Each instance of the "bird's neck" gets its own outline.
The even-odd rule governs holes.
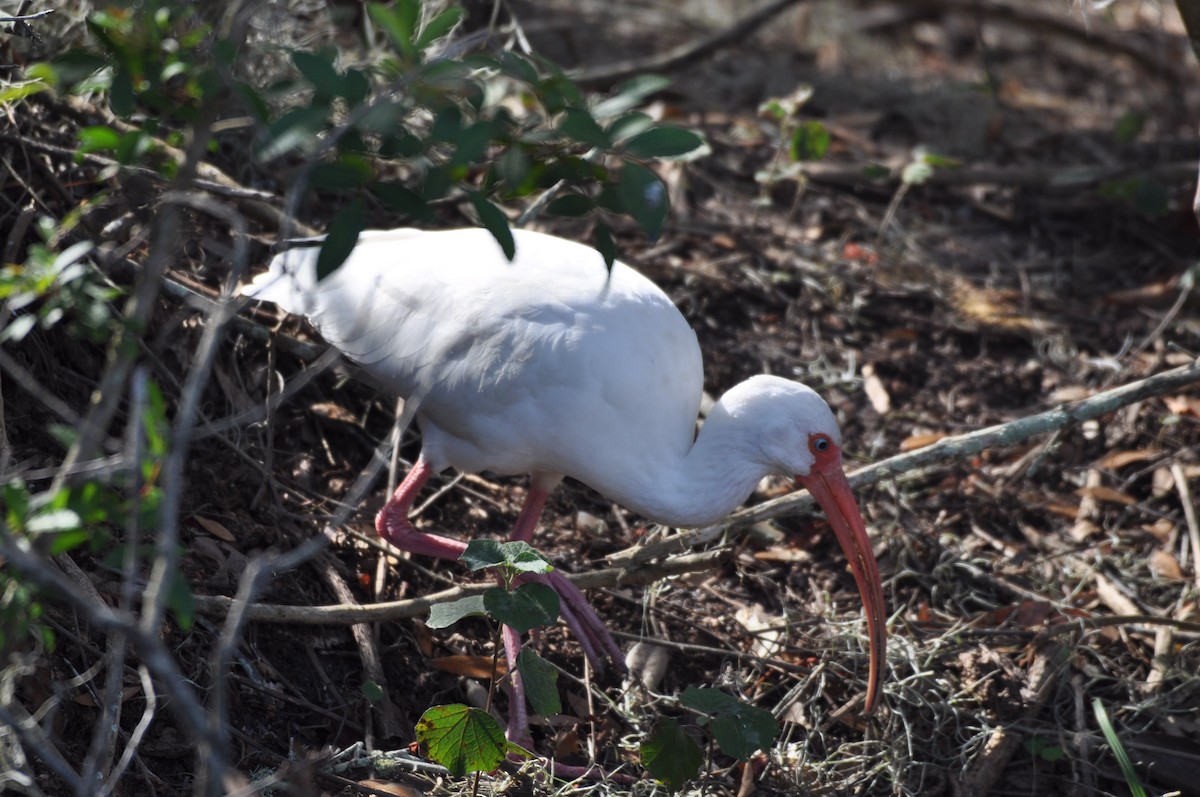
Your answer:
[[[708,525],[719,521],[743,503],[770,469],[762,463],[761,455],[753,449],[744,422],[728,415],[719,401],[713,408],[690,449],[681,457],[662,457],[634,469],[638,485],[631,485],[632,496],[609,495],[649,519],[670,526],[688,528]]]

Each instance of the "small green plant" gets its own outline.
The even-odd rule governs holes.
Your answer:
[[[536,627],[549,626],[557,620],[560,607],[558,594],[550,587],[540,583],[516,584],[522,574],[550,573],[552,565],[528,543],[515,541],[501,543],[493,540],[479,539],[470,541],[461,558],[473,571],[494,568],[500,574],[503,586],[493,587],[482,594],[432,606],[428,623],[430,628],[445,628],[467,617],[488,617],[523,634]],[[529,755],[521,747],[508,741],[501,726],[488,711],[459,704],[434,706],[423,714],[416,727],[418,741],[427,746],[431,758],[457,775],[494,770],[510,753]],[[530,704],[535,712],[545,715],[561,713],[561,703],[556,685],[557,671],[530,648],[522,646],[517,659],[517,667]],[[493,677],[489,694],[489,704],[500,679]],[[497,628],[496,645],[497,657],[502,648]]]
[[[19,545],[43,556],[54,556],[92,543],[94,548],[104,535],[96,533],[96,528],[107,520],[120,503],[112,493],[100,485],[88,483],[32,495],[24,481],[14,480],[2,486],[3,513],[0,534]],[[54,632],[42,623],[41,589],[4,567],[0,572],[0,650],[19,649],[29,640],[39,640],[48,651],[54,648]]]
[[[486,617],[525,633],[534,628],[548,626],[558,619],[560,598],[552,588],[539,583],[516,584],[521,574],[550,572],[552,565],[528,543],[472,540],[461,558],[473,570],[496,568],[504,585],[492,588],[482,594],[432,606],[428,623],[430,628],[445,628],[467,617]],[[427,746],[430,757],[457,775],[494,770],[510,752],[528,756],[528,752],[506,740],[502,728],[487,711],[458,704],[435,706],[425,712],[417,726],[418,741]],[[696,713],[694,727],[707,734],[723,753],[745,761],[759,749],[768,749],[779,731],[772,713],[750,705],[718,689],[690,687],[679,696],[679,705]],[[652,776],[676,790],[695,777],[705,760],[702,748],[676,718],[662,717],[640,748],[643,763]],[[557,684],[557,671],[531,648],[522,645],[516,663],[531,709],[545,716],[562,713]],[[500,679],[493,678],[488,703]],[[501,647],[497,636],[497,656]]]
[[[87,480],[35,493],[21,480],[12,480],[0,489],[3,504],[0,519],[0,536],[45,558],[85,548],[102,557],[108,567],[119,571],[130,550],[130,540],[113,540],[112,527],[136,528],[148,538],[158,530],[163,494],[158,478],[168,449],[169,425],[165,398],[154,382],[147,380],[147,398],[140,417],[130,422],[139,423],[144,446],[137,473],[115,473],[105,482]],[[0,650],[20,639],[34,636],[50,647],[53,643],[53,633],[39,622],[42,614],[40,589],[17,574],[0,567]],[[180,573],[175,572],[167,585],[167,603],[180,627],[190,628],[196,614],[191,589]],[[51,425],[47,431],[66,449],[74,440],[77,431],[64,425]],[[153,550],[139,546],[131,550],[138,558],[155,555]]]
[[[89,95],[132,124],[90,126],[80,130],[78,151],[111,154],[119,165],[147,164],[169,179],[180,166],[161,144],[182,145],[185,126],[201,119],[214,102],[238,102],[257,123],[256,161],[275,170],[295,166],[293,208],[311,195],[347,194],[331,223],[317,266],[322,277],[344,262],[373,210],[388,210],[416,223],[432,220],[438,203],[466,203],[511,259],[515,249],[508,218],[497,204],[538,195],[537,209],[551,215],[593,218],[594,244],[611,265],[617,254],[607,219],[628,215],[653,239],[661,233],[669,208],[666,186],[650,167],[655,161],[699,157],[708,151],[702,136],[683,128],[654,121],[637,107],[670,83],[662,77],[642,76],[619,86],[611,96],[588,96],[550,60],[511,52],[444,55],[448,40],[463,14],[455,5],[423,17],[421,0],[367,4],[367,14],[379,36],[379,52],[370,65],[342,64],[334,48],[292,52],[295,77],[264,87],[235,76],[238,46],[219,37],[194,9],[160,0],[150,0],[138,12],[117,6],[88,18],[99,49],[72,51],[30,69],[31,91],[45,87]]]
[[[1118,764],[1133,797],[1146,797],[1147,793],[1136,772],[1132,761],[1110,720],[1106,709],[1100,699],[1093,699],[1093,711],[1103,736]]]
[[[751,705],[719,689],[708,687],[690,687],[679,695],[679,704],[697,714],[696,726],[706,730],[721,752],[743,761],[748,760],[756,751],[768,749],[778,734],[778,724],[770,712]],[[656,724],[654,731],[641,745],[642,760],[649,773],[675,791],[695,777],[704,760],[702,748],[673,717],[663,717]]]
[[[1029,738],[1023,743],[1027,752],[1046,763],[1055,763],[1062,759],[1066,754],[1061,746],[1040,735],[1036,735]]]
[[[96,343],[104,342],[112,336],[116,325],[111,303],[121,292],[106,283],[83,261],[93,247],[89,242],[80,242],[58,253],[43,245],[30,246],[26,263],[0,266],[0,296],[10,320],[0,330],[0,342],[20,342],[35,328],[50,329],[69,316],[74,322],[66,326],[69,333]]]
[[[811,86],[804,86],[787,96],[769,99],[759,106],[759,115],[778,126],[778,144],[773,158],[768,167],[756,173],[755,179],[765,190],[784,180],[795,181],[802,190],[807,180],[803,168],[804,163],[822,159],[827,154],[831,141],[831,136],[823,124],[816,119],[802,120],[798,113],[813,95]],[[762,201],[770,201],[763,196]]]

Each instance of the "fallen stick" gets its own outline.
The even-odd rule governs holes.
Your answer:
[[[849,476],[850,486],[860,489],[889,477],[900,476],[935,464],[963,460],[991,447],[1011,446],[1035,436],[1091,420],[1138,401],[1200,383],[1200,360],[1189,364],[1037,414],[954,437],[945,438],[930,446],[893,457],[858,470]],[[813,498],[805,491],[799,491],[734,513],[723,524],[679,533],[657,543],[635,546],[606,558],[613,567],[568,576],[579,588],[595,588],[648,583],[667,576],[715,568],[729,553],[729,545],[697,554],[690,550],[730,536],[732,531],[787,513],[798,513],[812,508]],[[477,584],[446,590],[419,598],[368,605],[295,606],[271,604],[254,604],[246,607],[246,620],[284,623],[317,624],[361,623],[415,617],[427,613],[431,605],[487,590],[491,584]],[[195,603],[200,612],[219,614],[226,612],[233,600],[223,596],[196,596]]]

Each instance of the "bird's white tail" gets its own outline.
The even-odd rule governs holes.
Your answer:
[[[273,302],[286,312],[301,315],[309,315],[316,295],[317,277],[317,260],[320,249],[318,245],[287,250],[276,255],[272,260],[267,271],[255,276],[251,282],[240,289],[239,293],[243,296],[263,301]]]

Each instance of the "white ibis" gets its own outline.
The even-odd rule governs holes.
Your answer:
[[[865,526],[842,469],[840,430],[827,404],[810,388],[783,378],[758,375],[730,389],[713,407],[697,436],[695,431],[702,390],[702,360],[695,333],[661,289],[619,261],[609,271],[597,251],[578,243],[530,231],[515,231],[516,257],[510,264],[488,230],[471,229],[434,232],[402,229],[364,232],[344,265],[318,284],[315,247],[283,252],[242,293],[308,317],[325,339],[406,400],[405,415],[418,421],[424,438],[420,458],[376,519],[378,533],[398,548],[437,557],[458,558],[465,543],[417,531],[406,516],[429,476],[445,469],[531,475],[531,486],[511,538],[531,538],[549,491],[568,475],[650,520],[679,528],[713,524],[743,502],[766,474],[794,476],[820,503],[847,558],[864,604],[870,648],[866,712],[879,701],[885,645],[885,609],[879,573]],[[556,570],[542,579],[560,592],[563,616],[592,662],[621,661],[620,650],[581,592]],[[515,679],[509,731],[524,731],[526,718],[519,679]],[[520,641],[515,631],[503,635],[511,665]]]

